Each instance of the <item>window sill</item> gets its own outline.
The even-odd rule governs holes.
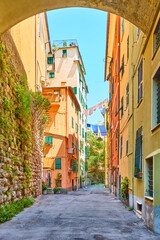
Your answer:
[[[153,201],[153,197],[148,196],[144,196],[145,198],[150,200]]]
[[[143,100],[143,98],[140,98],[142,99],[138,102],[140,103],[137,103],[137,107],[138,109],[141,104]]]
[[[153,132],[159,128],[160,128],[160,123],[158,124],[150,130]]]

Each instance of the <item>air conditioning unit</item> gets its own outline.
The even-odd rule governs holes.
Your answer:
[[[40,78],[40,82],[43,83],[45,83],[45,79],[46,80],[44,76],[41,76]]]

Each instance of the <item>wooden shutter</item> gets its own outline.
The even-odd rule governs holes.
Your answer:
[[[55,169],[61,169],[61,158],[56,158],[55,161]]]

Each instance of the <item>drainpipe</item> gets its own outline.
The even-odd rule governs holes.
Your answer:
[[[120,136],[119,138],[120,130],[120,113],[119,111],[118,118],[118,124],[119,122],[118,127],[118,166],[119,164],[119,144]],[[119,60],[119,67],[120,65],[120,16],[119,19],[119,34],[118,39],[119,37],[119,44],[118,42],[119,51],[118,49],[119,53],[119,57],[118,62]],[[119,84],[118,89],[119,96],[118,100],[119,104],[119,109],[120,107],[120,76],[118,76],[119,80]],[[119,175],[119,168],[118,170],[118,177]],[[121,186],[119,186],[118,192],[119,190]],[[119,178],[118,181],[119,183]],[[119,196],[119,193],[118,194]]]
[[[133,178],[132,182],[133,180],[132,185],[132,193],[133,209],[134,207],[134,68],[133,61],[134,41],[134,28],[132,25],[132,35],[133,39],[132,48],[132,56],[131,54],[132,58],[131,62],[132,68],[132,169],[133,167],[132,172],[132,180]]]

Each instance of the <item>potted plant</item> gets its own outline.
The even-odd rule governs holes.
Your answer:
[[[45,196],[47,193],[47,187],[44,181],[42,181],[42,192]]]
[[[139,178],[142,178],[143,173],[141,172],[139,172],[138,176],[139,174]]]

